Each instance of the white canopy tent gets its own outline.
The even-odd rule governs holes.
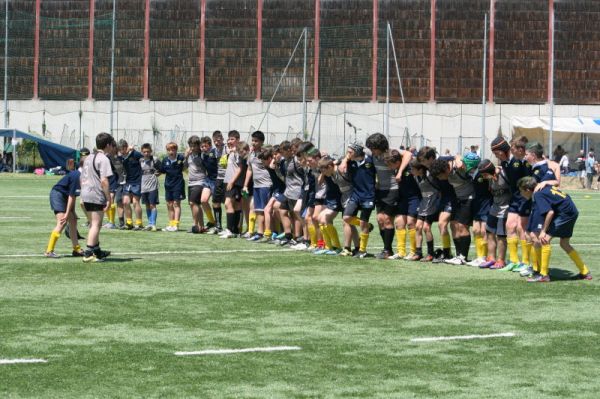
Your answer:
[[[510,121],[510,125],[512,136],[524,135],[531,141],[535,141],[539,142],[544,146],[546,154],[551,156],[556,146],[561,145],[568,153],[569,158],[572,162],[576,157],[581,149],[587,150],[593,148],[600,149],[600,118],[584,117],[555,117],[553,121],[553,142],[554,148],[548,149],[550,126],[550,117],[513,117]]]

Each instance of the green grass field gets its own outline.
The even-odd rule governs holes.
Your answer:
[[[85,264],[78,258],[47,259],[41,256],[55,221],[46,196],[57,178],[1,174],[0,185],[0,359],[44,358],[48,363],[0,365],[0,397],[86,398],[91,397],[307,398],[317,397],[412,398],[598,398],[600,390],[600,261],[600,195],[571,191],[581,213],[573,242],[598,279],[593,281],[569,281],[576,270],[557,245],[553,246],[552,283],[530,285],[514,273],[399,261],[357,260],[278,250],[270,245],[182,233],[101,231],[101,246],[114,252],[106,263]],[[267,347],[298,346],[302,350],[265,353],[247,353],[182,357],[173,355],[178,351]],[[514,337],[412,343],[412,338],[504,333],[515,333]],[[69,240],[61,236],[56,252],[70,254]],[[378,252],[382,248],[378,235],[373,233],[369,252]],[[159,209],[159,225],[164,226],[166,211],[163,203]],[[189,210],[185,208],[182,226],[189,226]]]

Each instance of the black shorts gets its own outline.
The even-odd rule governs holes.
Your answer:
[[[439,217],[439,212],[437,212],[431,215],[422,216],[422,215],[417,216],[417,219],[420,220],[425,221],[427,224],[432,225],[433,223],[438,221]]]
[[[201,200],[202,192],[204,188],[204,186],[200,185],[197,185],[193,186],[189,186],[188,189],[188,199],[189,203],[198,204],[200,204]]]
[[[420,197],[410,197],[408,198],[402,198],[399,205],[398,209],[399,215],[405,215],[416,218],[418,214],[418,209],[420,202]]]
[[[378,214],[383,213],[389,216],[393,217],[399,214],[399,194],[398,190],[389,190],[385,191],[379,190],[376,193],[376,197],[375,203]]]
[[[155,205],[159,204],[159,191],[157,190],[153,190],[153,191],[142,193],[141,197],[142,203],[142,204],[151,205]]]
[[[105,206],[105,204],[100,204],[90,203],[84,202],[83,205],[84,205],[84,209],[88,212],[99,212],[104,210]]]
[[[326,200],[323,198],[315,198],[314,202],[314,206],[326,206]]]
[[[360,218],[361,221],[368,222],[371,214],[373,210],[373,206],[366,206],[365,204],[361,204],[351,199],[350,199],[346,205],[343,214],[345,216],[357,216],[359,210],[361,211]]]
[[[457,222],[466,226],[471,226],[473,221],[472,210],[472,199],[456,199],[453,203],[452,208],[451,221]]]
[[[124,186],[123,184],[119,184],[115,192],[114,202],[117,204],[122,204],[123,196],[123,190]]]
[[[235,201],[240,201],[242,197],[241,192],[241,187],[237,186],[233,186],[232,189],[225,192],[225,197],[231,199]]]
[[[226,186],[223,181],[223,179],[217,179],[215,185],[215,189],[213,193],[213,203],[223,203],[225,199],[225,190]]]
[[[489,215],[487,219],[486,226],[486,231],[497,236],[502,237],[507,237],[506,226],[506,217],[502,218],[499,218],[495,216]]]
[[[69,197],[58,191],[53,189],[50,193],[50,205],[55,214],[61,213],[65,213],[67,206],[68,198]]]
[[[471,204],[472,212],[474,221],[482,222],[486,222],[488,217],[489,212],[492,202],[492,198],[479,199],[475,198]]]

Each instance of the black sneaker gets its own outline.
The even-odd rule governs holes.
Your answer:
[[[283,238],[285,239],[279,240],[279,241],[278,245],[283,246],[288,245],[294,240],[290,240]]]
[[[389,257],[393,255],[388,251],[387,250],[383,250],[383,251],[379,253],[376,257],[378,259],[384,260],[389,258]]]
[[[353,255],[354,258],[360,258],[360,259],[364,258],[368,256],[367,252],[357,251],[356,254]]]
[[[84,257],[85,255],[84,251],[82,250],[77,251],[73,250],[72,252],[72,256],[75,257]]]
[[[99,259],[103,259],[109,256],[112,253],[109,251],[99,250],[99,251],[95,253],[96,257]]]

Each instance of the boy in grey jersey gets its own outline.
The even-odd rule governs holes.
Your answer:
[[[81,199],[87,212],[89,213],[91,222],[87,238],[87,247],[84,253],[83,262],[100,262],[111,253],[107,251],[100,250],[99,234],[101,229],[104,212],[110,208],[111,204],[111,200],[109,186],[109,177],[112,176],[112,170],[110,162],[106,155],[114,152],[116,148],[116,144],[114,139],[109,133],[100,133],[96,138],[96,145],[97,151],[95,154],[88,156],[83,165],[81,175]]]
[[[488,254],[486,261],[479,266],[480,268],[501,269],[505,267],[505,260],[507,245],[507,230],[506,226],[509,208],[512,198],[512,194],[508,178],[503,169],[494,165],[491,161],[486,159],[480,162],[478,169],[483,178],[490,181],[490,188],[493,198],[488,217],[486,227],[487,232]]]
[[[253,228],[256,227],[256,233],[251,235],[247,241],[259,241],[263,236],[265,229],[265,215],[264,211],[269,201],[272,184],[272,180],[268,171],[261,159],[259,158],[265,138],[264,133],[260,131],[256,131],[251,134],[252,144],[252,150],[248,156],[248,167],[245,178],[242,192],[251,197],[250,204],[249,227],[248,232],[252,233]],[[252,192],[250,192],[251,182],[253,187]]]
[[[431,262],[434,258],[434,238],[431,229],[432,223],[438,220],[441,195],[440,191],[436,187],[432,177],[427,175],[427,168],[416,160],[411,163],[411,171],[417,180],[419,188],[421,192],[421,200],[419,204],[417,217],[416,230],[416,239],[417,253],[421,253],[423,232],[425,234],[427,245],[427,255],[419,259],[424,262]]]
[[[193,225],[188,231],[190,233],[200,233],[204,232],[204,226],[202,210],[200,206],[203,187],[203,183],[206,177],[206,171],[202,163],[202,159],[200,147],[200,138],[194,134],[188,140],[188,148],[185,153],[185,161],[188,171],[188,199],[192,215]]]
[[[218,129],[212,133],[212,139],[214,147],[214,151],[219,161],[218,164],[218,168],[217,177],[215,185],[215,190],[212,197],[212,201],[213,215],[214,213],[216,227],[213,233],[220,233],[222,230],[222,209],[221,205],[225,200],[225,189],[224,180],[227,164],[227,149],[224,143],[224,139],[222,134]]]
[[[238,130],[233,130],[228,133],[227,147],[228,147],[227,165],[224,176],[225,192],[225,203],[227,222],[227,228],[219,236],[223,238],[231,238],[236,237],[239,232],[239,223],[241,219],[241,188],[234,184],[239,177],[241,172],[241,162],[238,151],[238,147],[240,136]]]
[[[157,231],[156,225],[157,215],[157,208],[156,206],[159,202],[158,176],[160,168],[159,161],[151,155],[153,153],[151,145],[148,143],[144,143],[141,148],[141,151],[144,157],[140,161],[142,171],[141,188],[141,197],[142,203],[146,205],[146,213],[148,220],[148,224],[145,229],[148,231]]]

